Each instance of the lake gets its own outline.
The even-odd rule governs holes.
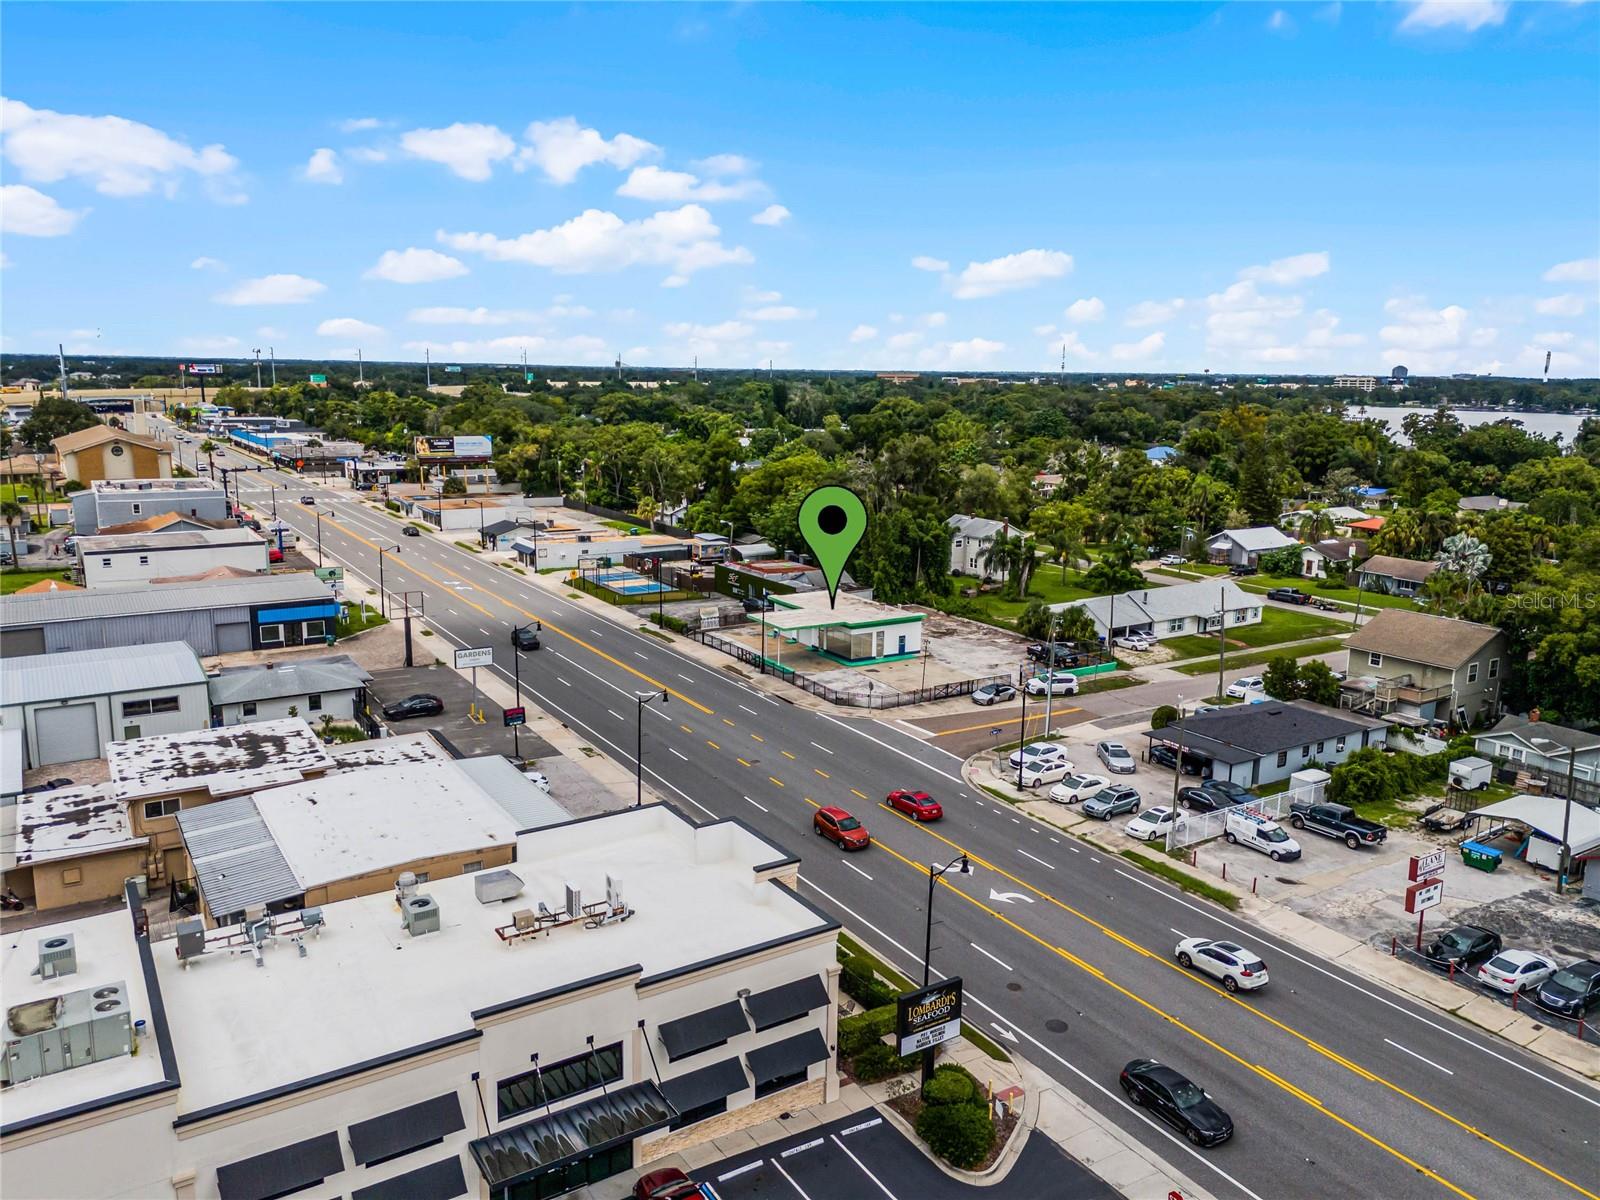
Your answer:
[[[1519,421],[1527,432],[1545,437],[1560,434],[1563,446],[1570,445],[1585,417],[1577,414],[1499,410],[1483,411],[1453,409],[1454,416],[1465,426],[1472,427],[1509,418]],[[1354,405],[1347,410],[1356,419],[1364,417],[1382,421],[1397,441],[1405,442],[1402,426],[1405,417],[1413,413],[1424,414],[1432,410],[1422,407],[1367,405],[1364,411]]]

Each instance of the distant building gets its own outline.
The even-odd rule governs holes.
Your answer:
[[[1391,595],[1412,596],[1418,593],[1428,578],[1438,570],[1440,565],[1437,561],[1408,559],[1374,554],[1362,564],[1356,582],[1361,589]]]
[[[176,513],[220,524],[230,519],[230,506],[222,485],[201,479],[135,478],[97,481],[85,491],[74,493],[70,497],[74,530],[79,535],[94,534],[109,526],[117,526],[169,513]]]
[[[1145,452],[1148,461],[1157,466],[1164,466],[1179,457],[1179,452],[1175,447],[1161,445],[1148,448]]]
[[[1261,526],[1221,531],[1207,541],[1207,551],[1212,562],[1255,566],[1262,554],[1297,546],[1301,543],[1272,526]]]
[[[879,372],[875,377],[880,380],[889,383],[900,385],[912,383],[921,378],[920,373],[912,372]]]
[[[108,480],[169,479],[172,475],[172,445],[105,425],[97,425],[53,439],[52,443],[59,459],[64,479],[75,479],[87,484]]]
[[[1170,586],[1137,589],[1115,595],[1094,597],[1049,606],[1057,612],[1076,607],[1090,614],[1100,637],[1108,642],[1119,636],[1142,633],[1157,639],[1217,632],[1225,611],[1228,628],[1260,623],[1263,600],[1242,591],[1231,579],[1224,578]]]
[[[1343,375],[1334,378],[1332,386],[1340,388],[1348,388],[1366,392],[1372,392],[1376,390],[1378,382],[1374,376],[1365,376]]]
[[[1301,576],[1313,579],[1327,578],[1333,571],[1347,571],[1367,555],[1367,543],[1361,539],[1345,538],[1322,539],[1314,544],[1305,546],[1301,553]]]
[[[1007,522],[955,513],[944,522],[953,530],[949,568],[952,573],[970,575],[1003,582],[1008,572],[1002,564],[990,561],[989,555],[997,538],[1020,536],[1026,538],[1032,536],[1024,530],[1012,527]]]
[[[923,614],[842,593],[831,603],[825,590],[772,595],[776,607],[771,611],[749,615],[749,621],[763,625],[773,658],[782,661],[781,641],[785,638],[838,663],[855,666],[914,658],[922,653]]]
[[[266,538],[248,527],[233,525],[224,528],[187,531],[89,535],[75,539],[77,577],[88,589],[147,581],[157,578],[195,574],[214,567],[228,566],[263,575],[270,571]]]
[[[1458,500],[1458,510],[1466,512],[1503,512],[1520,510],[1526,507],[1524,503],[1510,500],[1494,495],[1465,496]]]

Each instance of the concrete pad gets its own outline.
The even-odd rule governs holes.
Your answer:
[[[1130,1153],[1122,1142],[1105,1129],[1093,1127],[1069,1138],[1059,1144],[1070,1154],[1081,1162],[1098,1170],[1098,1164],[1117,1155]]]
[[[1053,1140],[1062,1143],[1088,1129],[1097,1127],[1097,1123],[1084,1112],[1064,1099],[1059,1092],[1052,1089],[1042,1093],[1039,1118],[1036,1127],[1039,1131]]]
[[[756,1149],[762,1144],[748,1130],[739,1130],[713,1140],[712,1144],[717,1148],[720,1157],[730,1157],[743,1154]]]
[[[1580,1042],[1576,1037],[1561,1031],[1546,1028],[1530,1041],[1529,1047],[1547,1058],[1591,1079],[1600,1079],[1600,1048],[1591,1043]]]
[[[1127,1186],[1136,1181],[1145,1180],[1154,1175],[1161,1174],[1145,1158],[1129,1150],[1123,1150],[1093,1164],[1095,1173],[1120,1191],[1127,1191]]]
[[[778,1118],[767,1122],[751,1131],[762,1141],[772,1140],[817,1127],[822,1123],[816,1110],[812,1109],[803,1109],[790,1113],[787,1118]]]
[[[1530,1049],[1537,1039],[1548,1032],[1559,1038],[1567,1036],[1559,1031],[1548,1030],[1536,1022],[1525,1017],[1519,1017],[1499,1032],[1499,1036],[1519,1046]],[[1534,1053],[1544,1053],[1539,1048]]]
[[[1478,1026],[1495,1033],[1501,1033],[1519,1018],[1508,1008],[1487,997],[1481,996],[1471,996],[1464,1005],[1456,1009],[1458,1015]]]
[[[689,1148],[676,1157],[681,1157],[686,1165],[682,1169],[692,1175],[694,1171],[711,1163],[719,1160],[722,1156],[717,1150],[714,1142],[707,1142],[700,1145]]]

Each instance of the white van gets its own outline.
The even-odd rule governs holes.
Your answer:
[[[1231,844],[1243,844],[1266,854],[1274,861],[1291,861],[1301,858],[1301,846],[1274,821],[1247,809],[1233,808],[1227,811],[1224,838]]]

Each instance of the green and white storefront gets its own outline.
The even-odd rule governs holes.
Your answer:
[[[856,666],[916,659],[923,650],[923,615],[854,596],[840,595],[832,606],[826,591],[818,591],[770,596],[776,606],[772,611],[750,615],[751,622],[763,625],[764,655],[773,661],[781,662],[783,644],[799,646],[844,665]]]

